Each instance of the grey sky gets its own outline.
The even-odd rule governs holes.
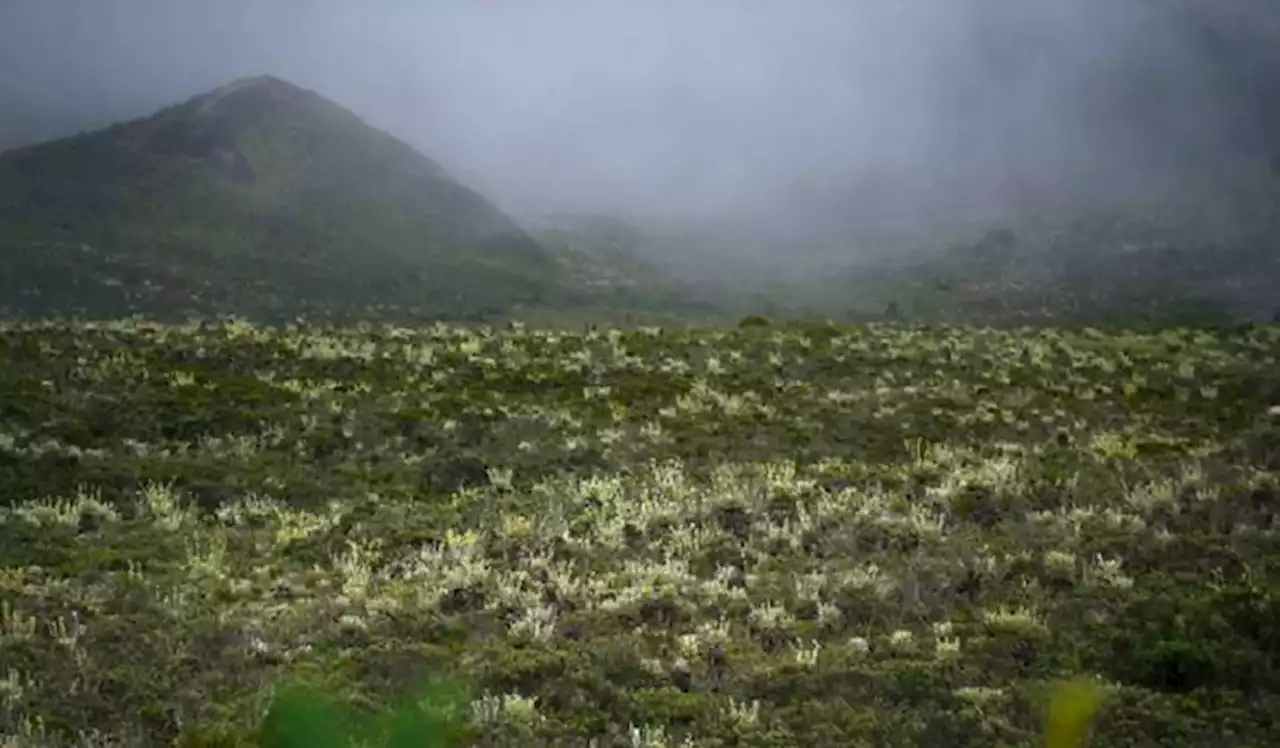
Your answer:
[[[140,114],[244,76],[270,73],[319,91],[416,146],[476,188],[514,210],[614,211],[647,215],[746,215],[802,223],[817,215],[843,221],[854,204],[870,215],[910,215],[932,204],[955,208],[1007,204],[1038,195],[1093,191],[1154,167],[1182,166],[1252,147],[1266,133],[1243,82],[1223,83],[1175,10],[1196,5],[1254,45],[1246,53],[1279,62],[1264,40],[1280,40],[1275,16],[1241,9],[1268,5],[1240,0],[1068,0],[173,0],[0,0],[0,147]]]

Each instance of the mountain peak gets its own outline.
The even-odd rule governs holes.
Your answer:
[[[194,98],[191,103],[197,105],[201,113],[209,113],[230,102],[247,97],[261,100],[269,98],[278,101],[299,101],[316,95],[280,78],[268,75],[243,78],[233,81]]]
[[[197,130],[203,134],[219,133],[219,140],[231,137],[274,117],[281,117],[301,121],[332,118],[357,119],[355,115],[316,93],[269,74],[239,79],[194,97],[183,104],[161,111],[155,119],[172,129]]]
[[[270,74],[262,74],[254,76],[247,76],[229,82],[209,93],[235,88],[258,87],[278,88],[284,90],[301,91],[303,88],[286,80]]]

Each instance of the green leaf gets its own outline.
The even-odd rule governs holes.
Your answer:
[[[351,719],[347,709],[335,699],[304,684],[294,684],[285,687],[277,694],[265,718],[262,730],[262,743],[267,748],[346,748],[350,745]]]
[[[272,703],[262,728],[262,744],[268,748],[349,748],[353,745],[380,746],[387,748],[444,748],[462,744],[466,738],[465,713],[467,693],[460,683],[434,678],[427,681],[394,708],[366,720],[357,720],[348,708],[337,699],[305,685],[295,684],[283,688]]]

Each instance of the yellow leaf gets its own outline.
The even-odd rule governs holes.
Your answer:
[[[1085,680],[1075,680],[1058,683],[1051,689],[1046,727],[1046,748],[1079,748],[1082,744],[1085,733],[1100,709],[1107,695],[1106,689],[1099,684]]]

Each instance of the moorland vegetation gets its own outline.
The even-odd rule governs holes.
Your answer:
[[[1271,746],[1280,705],[1280,429],[1264,412],[1276,399],[1280,328],[1125,330],[752,324],[739,329],[558,331],[503,328],[125,323],[8,322],[0,334],[0,482],[0,731],[8,745],[257,745],[263,712],[280,686],[302,677],[364,711],[388,704],[433,672],[471,684],[460,716],[474,744],[497,746],[1019,746],[1038,739],[1045,686],[1068,676],[1099,682],[1111,693],[1094,729],[1093,746]]]

